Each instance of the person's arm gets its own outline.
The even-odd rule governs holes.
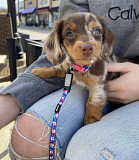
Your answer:
[[[137,64],[126,62],[124,63],[110,63],[108,66],[108,71],[111,72],[120,72],[121,74],[122,75],[118,78],[108,82],[107,85],[107,92],[108,100],[117,103],[121,103],[125,104],[139,100],[139,65]]]
[[[32,105],[43,97],[54,91],[55,91],[63,87],[64,83],[64,79],[56,77],[54,77],[47,79],[42,79],[32,74],[31,73],[32,69],[36,67],[48,67],[52,65],[48,60],[45,53],[42,54],[34,63],[29,66],[27,70],[23,73],[19,74],[17,78],[8,86],[1,91],[0,92],[0,96],[1,94],[4,95],[11,94],[18,104],[23,111],[25,111]]]
[[[88,2],[88,0],[61,0],[60,3],[60,19],[62,19],[70,15],[71,14],[79,12],[90,12]]]

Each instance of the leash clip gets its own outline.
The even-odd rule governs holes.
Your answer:
[[[65,79],[64,90],[67,89],[68,91],[69,92],[70,92],[73,78],[73,67],[71,67],[67,69],[67,71]]]
[[[55,112],[58,113],[59,113],[61,106],[62,105],[58,104],[57,105],[55,109]]]

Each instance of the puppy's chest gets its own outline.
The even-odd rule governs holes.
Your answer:
[[[82,73],[78,71],[75,70],[73,73],[74,75],[73,77],[77,84],[87,87],[93,87],[97,85],[97,84],[101,84],[104,83],[105,79],[106,79],[107,71],[107,63],[102,60],[103,59],[98,59],[97,62],[94,63],[86,73]]]
[[[86,87],[86,83],[83,81],[86,77],[86,76],[82,74],[84,73],[75,72],[73,72],[73,80],[79,85]]]
[[[93,86],[97,85],[98,82],[100,78],[96,76],[92,75],[91,75],[89,71],[86,73],[82,73],[78,71],[75,71],[73,74],[73,78],[75,82],[79,85],[86,87],[95,87]]]

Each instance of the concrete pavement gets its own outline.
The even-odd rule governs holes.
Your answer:
[[[19,32],[23,33],[28,34],[30,35],[30,39],[35,40],[45,40],[48,35],[49,35],[51,31],[52,30],[47,28],[43,29],[45,28],[33,27],[29,27],[25,26],[23,27],[18,27],[17,31],[18,29],[18,33]]]
[[[2,129],[0,131],[0,160],[10,160],[8,153],[8,145],[10,140],[11,130],[13,126],[13,123],[15,122],[13,122],[11,123]],[[7,86],[12,82],[9,81],[7,82],[0,83],[0,90]],[[5,63],[5,60],[6,56],[4,55],[0,55],[0,63]]]
[[[11,130],[13,126],[13,123],[15,122],[13,122],[11,123],[2,129],[0,131],[0,160],[10,160],[8,153],[8,145],[10,140]],[[5,87],[9,85],[11,82],[2,82],[4,83],[0,83],[0,90]]]
[[[13,127],[14,123],[13,121],[12,123],[11,123],[5,127],[1,130],[0,131],[0,160],[10,160],[8,153],[8,145],[10,141],[11,131]]]

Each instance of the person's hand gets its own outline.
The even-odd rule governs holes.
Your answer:
[[[108,71],[111,72],[120,72],[121,76],[120,77],[115,79],[111,81],[108,81],[106,85],[107,91],[108,100],[112,102],[119,103],[121,103],[126,104],[134,101],[139,100],[139,65],[127,62],[123,63],[110,63],[108,66]]]

